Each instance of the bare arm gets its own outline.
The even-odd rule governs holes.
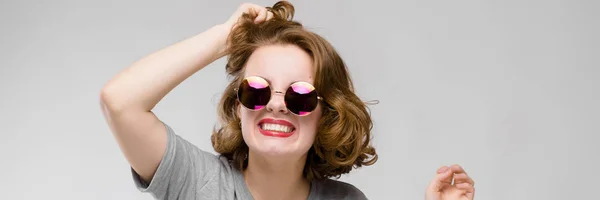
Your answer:
[[[143,180],[149,182],[152,178],[166,149],[166,131],[164,126],[151,111],[160,100],[175,87],[196,72],[222,56],[225,46],[228,31],[224,25],[217,25],[204,32],[149,55],[134,63],[111,79],[104,87],[101,92],[101,99],[102,111],[109,126],[123,153],[133,169],[138,173]]]
[[[264,7],[251,4],[242,4],[226,23],[212,27],[204,32],[149,55],[134,63],[111,79],[103,88],[101,92],[101,101],[102,111],[108,124],[122,151],[131,166],[142,179],[147,182],[151,181],[165,152],[167,143],[167,133],[163,124],[151,111],[160,100],[175,87],[196,72],[224,55],[226,48],[226,43],[229,32],[242,14],[252,12],[259,13],[254,22],[259,23],[267,19],[271,16]]]

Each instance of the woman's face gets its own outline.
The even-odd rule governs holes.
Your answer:
[[[314,77],[315,72],[310,55],[295,45],[270,45],[258,48],[250,57],[246,64],[244,77],[255,76],[261,77],[268,81],[272,92],[270,101],[263,109],[256,111],[250,110],[239,104],[238,111],[241,119],[242,131],[243,137],[251,152],[267,157],[278,156],[290,156],[299,157],[307,153],[314,141],[317,129],[317,125],[321,115],[321,108],[320,104],[311,114],[304,116],[298,116],[290,112],[286,107],[284,100],[284,95],[290,85],[295,82],[300,81],[306,82],[314,85]],[[274,91],[280,91],[283,93],[277,93]]]

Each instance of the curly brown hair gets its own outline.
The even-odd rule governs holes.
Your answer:
[[[236,112],[238,103],[234,89],[239,85],[242,79],[244,67],[248,59],[257,48],[267,45],[296,45],[308,53],[311,57],[316,68],[315,85],[316,89],[323,98],[324,105],[315,140],[308,153],[303,175],[309,180],[333,177],[339,178],[343,174],[348,173],[355,167],[367,166],[375,163],[378,157],[376,152],[370,143],[371,139],[372,121],[366,103],[360,100],[354,92],[354,87],[345,64],[332,45],[320,36],[305,29],[301,23],[293,20],[294,8],[289,2],[281,1],[266,9],[273,13],[273,19],[257,24],[252,21],[258,13],[245,14],[231,32],[228,39],[228,57],[226,70],[232,80],[227,87],[218,105],[218,112],[220,119],[220,127],[215,127],[211,139],[212,144],[216,152],[224,156],[239,170],[244,170],[247,166],[248,147],[242,136],[239,117]]]

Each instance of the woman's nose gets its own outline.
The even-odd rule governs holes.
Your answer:
[[[287,114],[288,111],[285,104],[285,100],[284,95],[285,93],[279,91],[275,91],[272,95],[271,99],[270,100],[267,105],[267,111],[272,112],[278,112],[283,114]]]

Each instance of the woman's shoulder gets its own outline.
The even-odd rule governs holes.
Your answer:
[[[364,193],[359,189],[353,185],[349,183],[337,180],[331,179],[322,179],[320,180],[315,180],[312,182],[313,186],[311,188],[312,192],[311,197],[316,197],[316,199],[335,199],[356,200],[363,200],[367,199]]]

